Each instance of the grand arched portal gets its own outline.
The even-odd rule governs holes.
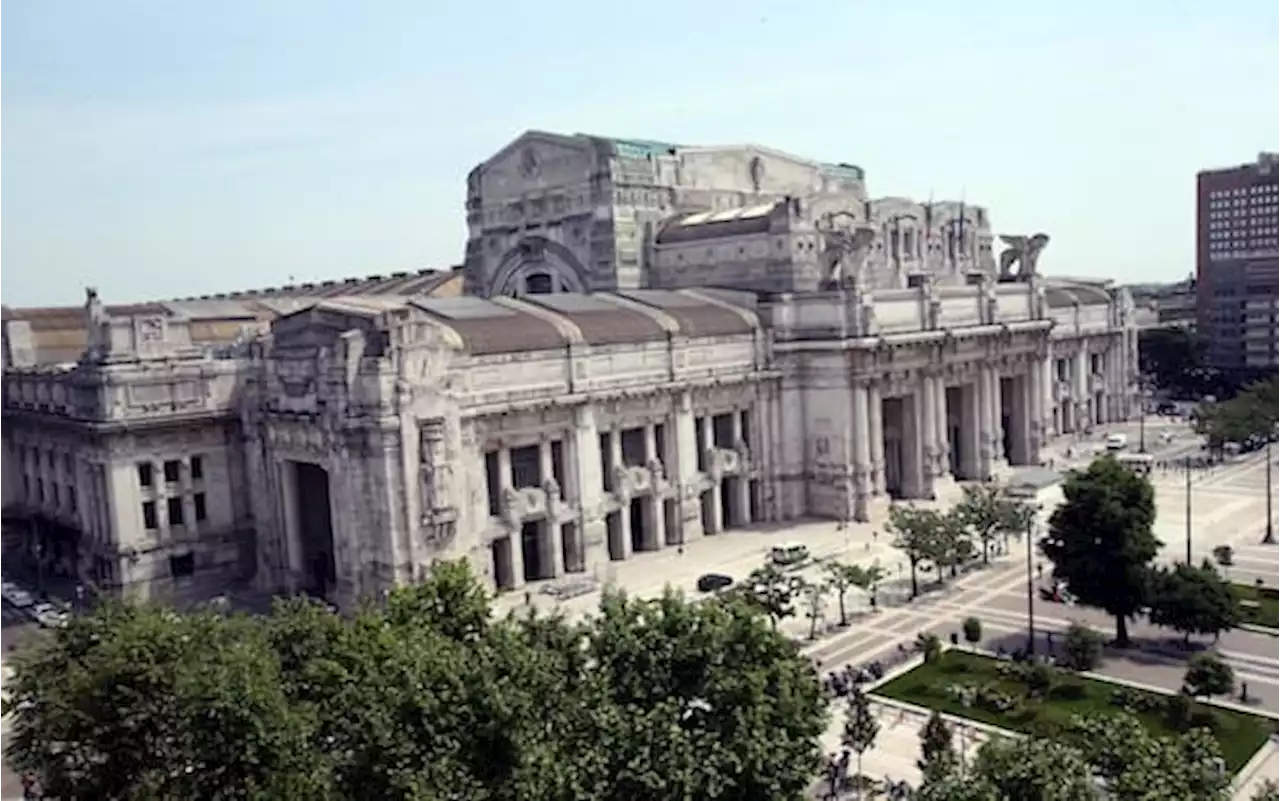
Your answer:
[[[585,270],[575,255],[566,247],[543,237],[523,238],[517,245],[506,253],[495,271],[487,289],[487,296],[515,296],[528,294],[583,293],[589,289]]]

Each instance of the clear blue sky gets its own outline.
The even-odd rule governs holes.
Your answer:
[[[3,302],[11,304],[80,304],[84,285],[97,285],[107,302],[203,293],[460,263],[465,239],[464,182],[468,170],[527,128],[578,131],[702,144],[757,142],[806,156],[861,164],[873,195],[966,197],[990,208],[996,229],[1017,233],[1045,230],[1054,240],[1041,263],[1049,272],[1143,280],[1180,279],[1193,269],[1194,174],[1201,167],[1247,161],[1280,141],[1280,21],[1275,0],[1011,2],[999,0],[815,0],[798,6],[753,0],[643,3],[356,0],[168,0],[7,0],[3,5]]]

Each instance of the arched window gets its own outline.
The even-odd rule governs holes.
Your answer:
[[[551,275],[544,273],[535,273],[530,275],[526,278],[525,285],[526,293],[531,295],[546,294],[552,294],[554,291],[554,286]]]

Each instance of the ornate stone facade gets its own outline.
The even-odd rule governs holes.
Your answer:
[[[863,520],[892,498],[929,498],[950,492],[956,480],[984,480],[1010,464],[1034,464],[1046,439],[1130,415],[1137,346],[1127,293],[1100,285],[1055,283],[1036,274],[1040,238],[1014,240],[1022,250],[996,267],[984,212],[971,206],[865,201],[860,169],[803,162],[762,149],[663,149],[644,144],[527,136],[470,175],[468,206],[473,233],[465,276],[474,296],[339,295],[301,300],[231,347],[197,348],[185,319],[146,308],[133,315],[112,314],[91,294],[84,310],[89,345],[76,365],[5,370],[5,509],[43,523],[36,538],[57,536],[64,566],[107,587],[178,596],[248,575],[264,590],[310,591],[345,605],[421,576],[435,558],[466,556],[497,590],[578,574],[599,576],[614,561],[760,522],[815,516]],[[629,240],[612,211],[605,230],[592,199],[602,186],[645,227]],[[530,228],[512,211],[516,202],[560,221]],[[639,188],[640,163],[668,189]]]

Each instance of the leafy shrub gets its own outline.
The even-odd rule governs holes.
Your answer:
[[[1170,727],[1178,731],[1184,731],[1189,728],[1192,716],[1195,711],[1195,704],[1191,697],[1183,693],[1167,697],[1164,710],[1165,718]]]
[[[1067,668],[1076,671],[1089,671],[1095,669],[1102,658],[1104,639],[1100,633],[1086,626],[1073,622],[1064,636],[1062,663]]]
[[[970,616],[963,621],[962,628],[965,640],[972,645],[979,643],[982,637],[982,626],[981,622],[978,618]]]

